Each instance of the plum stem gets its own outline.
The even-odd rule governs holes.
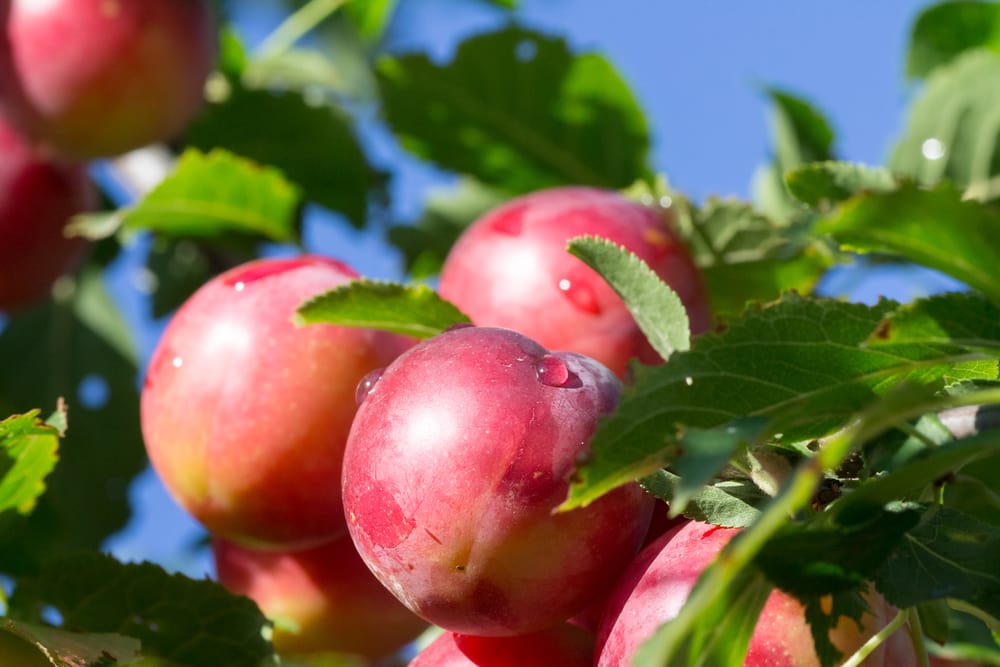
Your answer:
[[[334,13],[345,4],[346,0],[312,0],[289,16],[269,35],[261,43],[257,54],[261,59],[276,57],[286,52],[302,37],[309,32]]]
[[[908,617],[908,611],[900,610],[892,620],[878,632],[871,637],[848,659],[843,663],[841,667],[856,667],[862,664],[865,659],[880,646],[894,633],[904,624]],[[922,663],[924,667],[926,667],[926,663]]]
[[[930,660],[927,652],[925,640],[919,615],[916,608],[911,608],[906,611],[909,621],[907,628],[917,659],[917,667],[930,667]]]

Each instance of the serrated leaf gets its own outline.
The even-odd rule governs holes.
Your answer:
[[[407,271],[417,280],[439,273],[449,251],[462,232],[483,214],[503,203],[506,198],[498,192],[466,177],[455,187],[444,191],[434,192],[428,196],[421,219],[414,225],[393,225],[388,231],[388,240],[402,251]]]
[[[38,498],[45,492],[45,479],[57,465],[60,433],[58,429],[39,421],[37,410],[24,415],[14,416],[0,421],[0,514],[10,511],[28,515],[34,508]]]
[[[719,481],[702,488],[691,496],[682,514],[687,518],[728,528],[743,528],[752,524],[760,514],[758,507],[770,499],[750,481]],[[670,504],[681,482],[681,477],[667,470],[659,470],[639,481],[648,492]]]
[[[424,285],[406,286],[395,283],[360,279],[315,297],[298,308],[298,321],[303,324],[324,323],[381,329],[417,338],[431,337],[456,324],[470,322],[469,318],[449,302],[443,299],[432,289]]]
[[[947,508],[940,508],[928,514],[921,524],[907,533],[900,545],[890,554],[874,580],[878,589],[889,602],[903,609],[931,600],[948,598],[961,600],[984,611],[995,619],[1000,619],[1000,577],[996,557],[1000,550],[1000,527]]]
[[[445,168],[473,176],[484,183],[514,194],[565,184],[620,188],[646,175],[649,134],[644,115],[624,81],[607,60],[595,53],[574,55],[563,40],[512,27],[497,32],[471,37],[460,44],[451,63],[439,66],[423,53],[381,59],[377,68],[385,112],[391,127],[408,150]]]
[[[952,276],[992,298],[1000,300],[1000,274],[995,270],[1000,264],[1000,211],[973,201],[963,201],[959,192],[950,184],[942,184],[930,190],[906,183],[894,192],[864,195],[845,202],[827,218],[817,224],[816,232],[831,235],[842,244],[853,250],[891,253]]]
[[[773,587],[760,571],[753,568],[744,568],[700,616],[699,621],[692,630],[673,620],[660,627],[653,636],[642,645],[632,663],[632,667],[738,667],[743,664],[751,636],[761,611]],[[703,584],[704,579],[700,578],[694,590]]]
[[[963,52],[984,46],[1000,53],[1000,3],[967,0],[938,3],[922,11],[914,24],[911,34],[907,57],[907,75],[914,78],[924,78],[936,68],[949,62]]]
[[[68,402],[72,427],[60,452],[60,463],[47,479],[47,490],[32,515],[16,522],[0,535],[0,571],[15,573],[34,570],[40,558],[68,549],[98,549],[106,537],[122,528],[131,515],[127,489],[133,477],[147,466],[139,425],[138,360],[125,323],[104,289],[101,274],[91,266],[82,271],[68,301],[48,302],[12,318],[0,335],[0,414],[20,413],[39,405],[54,405],[61,396]],[[89,404],[80,399],[82,390],[89,386],[97,391]]]
[[[966,191],[967,196],[983,200],[993,200],[1000,196],[1000,121],[1000,53],[979,50],[962,54],[951,63],[936,69],[928,78],[921,97],[912,105],[905,133],[893,151],[889,164],[893,172],[909,176],[926,185],[932,185],[947,179]]]
[[[70,632],[44,626],[9,620],[0,622],[0,634],[12,635],[32,646],[40,659],[40,664],[50,664],[56,667],[83,667],[112,664],[127,665],[137,663],[141,658],[139,641],[133,638],[111,633],[93,634]],[[4,655],[4,648],[15,651],[22,650],[18,647],[2,646],[8,640],[0,640],[0,657],[13,657]],[[2,663],[13,667],[29,667],[18,661]]]
[[[344,214],[357,227],[363,226],[366,218],[368,194],[373,185],[372,172],[347,117],[327,104],[310,105],[302,94],[294,91],[278,93],[267,90],[248,90],[236,87],[225,100],[211,104],[188,130],[186,138],[189,145],[205,150],[220,148],[280,170],[285,177],[298,185],[307,200]]]
[[[832,262],[830,255],[805,235],[806,226],[798,224],[791,225],[765,216],[744,202],[711,198],[699,209],[675,194],[673,201],[678,229],[701,269],[715,313],[730,316],[739,314],[749,301],[771,301],[787,291],[809,293]]]
[[[599,273],[623,300],[643,333],[657,353],[666,360],[676,351],[688,350],[690,346],[690,326],[685,307],[676,293],[644,262],[632,252],[606,239],[591,237],[582,237],[569,240],[568,251]]]
[[[875,352],[861,347],[881,320],[897,306],[885,300],[872,307],[829,300],[806,300],[791,294],[778,303],[751,309],[722,335],[710,334],[697,337],[690,352],[675,353],[666,366],[637,368],[634,386],[627,387],[615,413],[601,422],[591,443],[591,460],[578,469],[578,478],[563,509],[584,505],[617,486],[673,464],[678,427],[716,428],[748,415],[772,418],[772,427],[789,441],[823,436],[844,423],[858,409],[903,381],[935,387],[952,380],[996,377],[995,361],[964,362],[972,359],[964,349],[952,346],[898,345]]]
[[[169,574],[158,566],[149,563],[122,564],[107,556],[94,553],[55,558],[46,563],[32,590],[40,601],[55,608],[63,618],[63,627],[98,633],[116,633],[139,639],[145,655],[162,657],[181,667],[242,667],[261,664],[273,655],[273,649],[261,633],[268,623],[255,604],[246,598],[233,595],[217,583],[207,580],[193,580],[178,574]]]
[[[831,203],[841,202],[859,194],[870,192],[886,192],[895,188],[897,182],[886,168],[872,167],[855,163],[827,161],[803,165],[786,173],[785,182],[791,194],[804,203],[815,208],[820,208]]]
[[[995,355],[1000,357],[1000,307],[993,301],[975,293],[948,293],[917,300],[902,307],[885,318],[867,342],[872,349],[876,349],[881,345],[890,345],[902,343],[953,344]]]

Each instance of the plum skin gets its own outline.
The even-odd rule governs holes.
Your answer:
[[[669,531],[643,550],[622,576],[610,596],[598,631],[596,667],[616,667],[628,665],[638,649],[660,626],[677,615],[702,571],[739,531],[691,521]],[[802,605],[795,598],[779,590],[774,590],[768,598],[755,629],[744,664],[749,667],[820,667]],[[874,592],[867,597],[872,613],[863,616],[863,629],[850,619],[842,618],[831,634],[831,642],[848,658],[872,635],[892,620],[896,611]],[[865,660],[865,665],[876,667],[916,664],[916,658],[906,632],[902,630],[895,633]]]
[[[384,371],[360,406],[349,436],[344,462],[344,504],[349,530],[362,557],[378,578],[414,612],[446,629],[468,635],[499,636],[532,632],[566,620],[606,590],[637,551],[649,523],[653,500],[636,483],[618,488],[588,506],[563,513],[552,512],[567,497],[569,481],[601,416],[613,410],[620,392],[619,380],[598,362],[576,353],[550,353],[529,338],[508,329],[468,327],[447,331],[408,350]]]
[[[212,545],[218,581],[232,592],[253,599],[267,616],[276,622],[272,638],[275,648],[280,655],[291,656],[327,652],[349,653],[374,659],[394,653],[419,635],[428,624],[407,609],[373,577],[358,555],[347,534],[310,549],[288,552],[257,551],[245,548],[221,538],[213,538]],[[282,621],[295,623],[295,629],[283,625]]]
[[[204,0],[14,0],[5,4],[5,29],[0,39],[0,105],[4,114],[21,133],[57,152],[80,159],[114,156],[153,142],[173,138],[202,106],[204,85],[216,58],[216,38],[211,8]]]
[[[566,250],[569,239],[586,234],[611,240],[633,252],[677,292],[686,308],[693,334],[707,330],[710,320],[709,306],[701,275],[683,244],[657,211],[633,202],[614,192],[585,187],[559,187],[518,197],[486,214],[464,232],[448,254],[440,278],[440,295],[458,305],[477,325],[508,327],[524,333],[548,349],[574,351],[593,357],[624,378],[628,361],[634,357],[647,364],[662,363],[621,299],[599,275]]]
[[[97,198],[82,165],[44,157],[34,150],[4,123],[0,122],[0,311],[18,310],[44,297],[55,280],[74,266],[88,247],[83,238],[66,238],[63,229],[71,216],[93,208]]]
[[[479,637],[446,632],[440,635],[409,663],[409,667],[592,667],[594,653],[594,637],[580,628],[566,624],[562,624],[535,633],[504,637]]]
[[[174,499],[213,533],[251,547],[291,549],[312,546],[346,532],[339,489],[343,450],[356,408],[355,393],[358,381],[374,368],[383,367],[414,342],[410,339],[368,329],[319,324],[299,327],[292,322],[296,310],[305,300],[351,281],[358,275],[343,263],[316,255],[293,258],[257,260],[235,268],[204,284],[174,315],[152,355],[141,396],[142,431],[150,461]]]

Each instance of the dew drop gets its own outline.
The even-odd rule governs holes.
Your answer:
[[[578,308],[588,313],[597,314],[601,313],[601,308],[597,301],[594,291],[585,283],[564,278],[559,280],[558,287],[569,300]]]
[[[921,150],[924,157],[929,160],[938,160],[944,157],[946,151],[943,142],[936,138],[929,138],[922,143]]]
[[[555,387],[561,387],[565,385],[570,377],[570,372],[564,361],[555,355],[547,354],[540,359],[536,368],[537,377],[544,385]]]
[[[691,376],[687,376],[686,378],[685,376],[685,382],[687,386],[691,386],[694,384],[694,380]]]
[[[244,290],[246,286],[244,282],[240,281],[237,281],[233,286],[235,291],[240,292]]]
[[[178,356],[173,358],[171,363],[174,368],[180,368],[182,367],[184,362],[183,361],[182,357]]]
[[[385,369],[380,368],[369,372],[363,377],[358,384],[355,397],[357,405],[361,405],[370,393],[374,390],[375,386],[381,377]]]

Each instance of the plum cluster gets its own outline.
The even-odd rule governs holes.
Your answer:
[[[70,217],[96,206],[97,196],[86,175],[85,164],[91,159],[112,157],[150,143],[169,140],[189,122],[202,105],[204,84],[215,61],[216,43],[214,20],[207,0],[9,0],[2,4],[4,30],[0,34],[0,268],[0,311],[18,310],[43,297],[58,277],[73,268],[86,249],[83,240],[65,238],[63,229]]]
[[[250,596],[275,621],[274,644],[283,655],[346,651],[373,659],[393,653],[432,624],[445,631],[413,660],[413,667],[628,665],[639,644],[679,610],[698,575],[736,531],[684,521],[667,522],[664,506],[635,484],[620,487],[583,508],[557,513],[600,419],[616,408],[628,362],[660,363],[621,300],[598,275],[564,250],[569,239],[584,234],[611,239],[642,258],[681,295],[696,330],[709,326],[709,309],[698,272],[662,210],[650,209],[610,192],[586,188],[555,188],[512,200],[471,225],[447,258],[439,290],[472,316],[475,325],[457,325],[421,343],[387,332],[325,324],[294,326],[293,313],[307,300],[357,277],[343,262],[316,256],[260,260],[232,269],[203,286],[173,317],[154,354],[142,393],[142,429],[151,461],[175,499],[211,531],[219,580],[233,591]],[[818,665],[802,608],[795,599],[776,591],[768,603],[747,657],[750,665]],[[846,622],[831,639],[848,654],[885,623],[891,610],[875,596],[862,628]],[[907,644],[887,643],[866,664],[907,664]]]

